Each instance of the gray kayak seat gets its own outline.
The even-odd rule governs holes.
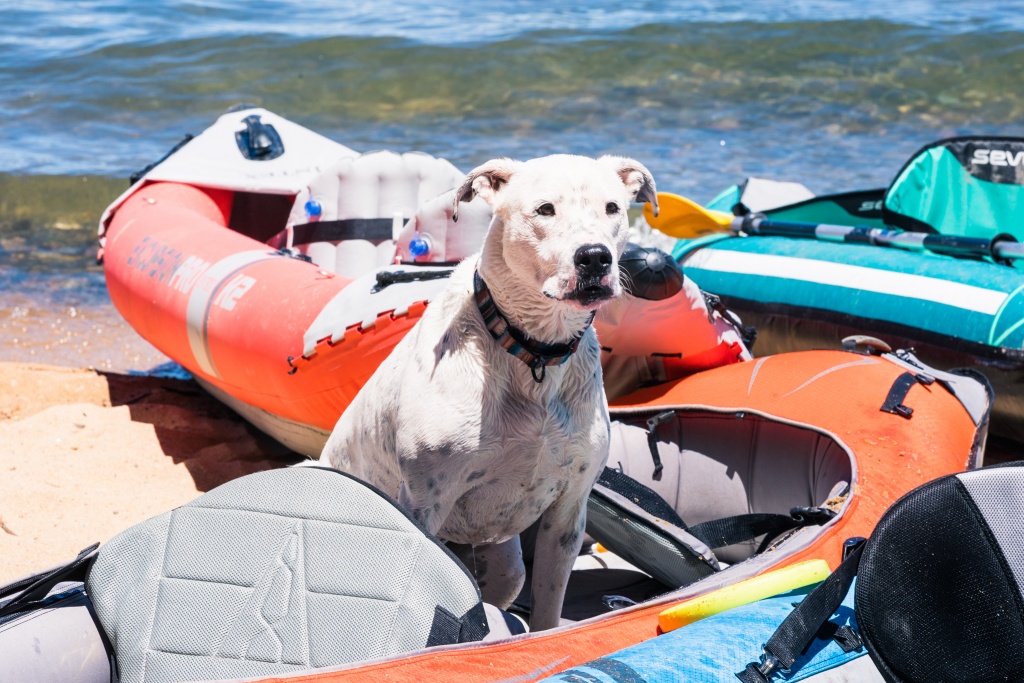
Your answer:
[[[0,589],[0,605],[0,679],[7,681],[111,681],[146,683],[268,676],[368,660],[439,645],[481,640],[489,633],[488,620],[478,587],[468,571],[442,543],[428,534],[388,497],[357,479],[333,469],[313,466],[264,471],[231,481],[174,510],[137,525],[116,536],[92,556],[80,555],[74,575],[83,581],[54,585],[48,592],[21,588],[37,578],[33,577],[10,590]],[[3,610],[20,594],[33,593],[32,607],[5,617]]]
[[[85,582],[96,611],[115,651],[121,682],[157,682],[271,675],[377,658],[434,645],[479,640],[488,632],[479,589],[467,571],[441,543],[428,535],[393,501],[349,475],[328,468],[302,467],[256,473],[227,483],[177,509],[126,530],[103,547]]]
[[[832,499],[834,508],[842,505],[853,477],[853,459],[846,449],[827,434],[814,429],[753,414],[686,409],[661,411],[653,432],[662,468],[659,479],[654,478],[655,463],[650,448],[648,414],[613,414],[608,466],[650,489],[671,514],[656,514],[636,496],[624,495],[598,482],[588,500],[587,533],[613,552],[670,588],[683,587],[722,569],[721,562],[734,563],[753,557],[759,544],[753,539],[713,550],[689,530],[704,522],[758,513],[788,515],[792,508],[821,508]],[[821,533],[821,527],[812,525],[797,530],[795,536]],[[688,529],[671,522],[671,517],[684,519]]]

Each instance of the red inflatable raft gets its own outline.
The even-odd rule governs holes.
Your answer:
[[[316,456],[344,408],[403,336],[416,323],[431,298],[444,286],[452,264],[476,251],[489,224],[490,212],[480,200],[463,207],[457,225],[451,220],[452,192],[464,176],[449,162],[423,154],[382,152],[360,155],[262,109],[230,113],[150,170],[105,212],[100,231],[107,285],[114,305],[141,336],[191,372],[201,384],[263,430],[297,451]],[[749,358],[736,327],[709,305],[689,280],[674,295],[652,301],[629,297],[606,310],[596,324],[604,342],[611,395],[706,368]],[[264,135],[271,151],[260,157],[247,143]]]

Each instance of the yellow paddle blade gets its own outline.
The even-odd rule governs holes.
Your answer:
[[[707,209],[687,198],[673,193],[658,193],[659,215],[654,217],[650,202],[644,205],[644,218],[650,226],[670,236],[682,239],[690,239],[713,233],[727,231],[734,216],[729,213]]]
[[[830,575],[830,568],[824,560],[817,559],[806,561],[733,584],[704,595],[683,602],[667,609],[659,614],[659,627],[663,633],[673,630],[718,613],[822,581]]]

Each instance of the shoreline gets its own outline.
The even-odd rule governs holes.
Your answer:
[[[0,584],[74,558],[80,550],[98,541],[104,542],[128,527],[172,509],[229,480],[253,472],[285,466],[301,459],[263,434],[205,392],[194,381],[17,362],[0,362]]]

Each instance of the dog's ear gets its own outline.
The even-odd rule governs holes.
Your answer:
[[[453,220],[457,221],[459,202],[468,202],[478,195],[489,205],[493,206],[492,202],[495,195],[509,180],[514,173],[523,163],[507,158],[499,158],[490,160],[474,169],[469,173],[455,194],[453,212]]]
[[[659,210],[655,182],[651,173],[646,167],[634,159],[623,157],[606,155],[601,157],[599,161],[612,167],[619,176],[636,203],[651,203],[654,216],[658,215]]]

